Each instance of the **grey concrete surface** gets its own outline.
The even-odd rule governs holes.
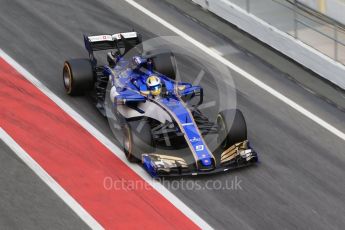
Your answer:
[[[241,188],[231,189],[176,189],[170,187],[171,191],[216,229],[341,229],[345,223],[345,180],[343,176],[345,171],[345,143],[341,140],[321,127],[246,80],[236,73],[231,72],[238,92],[238,107],[244,112],[249,128],[249,137],[254,148],[259,152],[261,163],[256,166],[218,175],[183,179],[205,186],[211,180],[224,185],[237,179],[241,181]],[[144,35],[144,39],[164,35],[172,35],[172,32],[138,11],[123,1],[101,0],[59,1],[47,0],[43,1],[1,0],[4,7],[0,7],[0,43],[2,48],[101,131],[108,136],[112,136],[106,120],[96,111],[91,97],[78,97],[72,98],[65,95],[61,81],[61,70],[63,61],[67,58],[76,57],[86,57],[86,53],[83,49],[82,32],[92,33],[119,32],[133,28]],[[226,46],[231,52],[225,56],[230,60],[256,77],[327,121],[341,130],[345,130],[344,113],[328,103],[286,78],[282,77],[284,73],[235,46],[227,40],[204,28],[194,21],[187,18],[160,0],[143,0],[139,3],[210,47]],[[207,88],[206,97],[217,96],[218,89],[204,80],[201,85]],[[185,75],[193,80],[192,70]],[[283,66],[287,60],[280,59]],[[246,46],[247,39],[241,45]],[[220,76],[226,80],[229,76]]]
[[[70,229],[88,229],[90,228],[62,201],[37,175],[16,156],[16,154],[2,141],[0,141],[0,160],[1,164],[0,171],[0,208],[1,212],[0,219],[0,228],[5,230],[22,229]]]

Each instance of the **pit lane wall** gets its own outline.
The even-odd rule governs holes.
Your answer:
[[[344,16],[345,8],[345,1],[343,0],[298,0],[298,2],[302,3],[311,8],[317,11],[326,15],[331,18],[345,25],[345,14]]]
[[[195,3],[235,25],[273,48],[289,57],[309,69],[343,89],[345,89],[345,66],[339,63],[323,54],[299,40],[288,34],[276,28],[252,14],[248,13],[240,7],[227,0],[191,0]]]

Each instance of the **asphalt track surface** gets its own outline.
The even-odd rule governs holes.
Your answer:
[[[232,73],[238,92],[237,99],[238,107],[244,112],[249,128],[249,136],[253,146],[260,153],[260,162],[258,166],[243,169],[220,175],[186,179],[205,185],[209,180],[217,180],[224,185],[236,179],[241,181],[241,189],[231,190],[203,189],[205,190],[171,189],[171,191],[216,229],[342,229],[345,223],[345,177],[345,142],[235,73]],[[113,138],[107,122],[95,109],[92,98],[88,97],[80,97],[72,98],[65,95],[61,83],[61,68],[64,60],[73,57],[87,57],[83,47],[82,33],[106,33],[127,31],[133,28],[147,38],[175,34],[123,1],[95,1],[91,0],[79,1],[47,1],[1,0],[0,17],[0,40],[1,48],[41,81],[51,90],[81,114],[93,125],[108,137]],[[254,57],[249,56],[233,46],[231,50],[225,57],[275,89],[344,132],[345,128],[344,113],[288,80],[283,78],[280,73]],[[167,6],[163,2],[143,0],[141,4],[198,40],[211,47],[229,45],[223,40]],[[69,215],[71,220],[61,224],[61,228],[68,222],[76,228],[86,227],[78,220],[73,220],[73,214],[61,204],[52,203],[61,215]],[[19,217],[30,213],[23,205],[22,213],[16,212],[12,220],[0,219],[0,226],[7,226],[8,221],[16,221],[25,223],[25,219]],[[26,173],[27,180],[34,180],[35,175]],[[47,191],[43,199],[55,196]],[[22,165],[17,165],[17,170],[28,170]],[[23,194],[19,189],[14,189],[13,193]],[[45,203],[44,210],[48,210],[52,207]],[[10,175],[10,170],[2,170],[2,173]],[[38,226],[45,226],[37,217]],[[2,152],[8,152],[5,147],[1,146]],[[31,199],[33,205],[39,205],[35,200]],[[217,93],[209,91],[209,96]],[[47,212],[37,214],[46,216]],[[212,90],[212,86],[207,86],[208,90]],[[1,167],[6,161],[1,161]]]
[[[4,210],[0,218],[1,229],[84,229],[88,227],[72,210],[45,185],[43,181],[28,168],[13,152],[2,140],[0,143],[1,173],[0,178],[2,190],[0,190],[1,196],[1,209]]]

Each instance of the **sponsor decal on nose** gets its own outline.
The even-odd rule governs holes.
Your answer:
[[[197,150],[195,151],[203,151],[204,149],[204,145],[197,145],[195,149]]]

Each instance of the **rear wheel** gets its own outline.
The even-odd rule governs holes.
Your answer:
[[[123,142],[123,149],[127,159],[131,162],[136,163],[141,162],[141,155],[144,153],[153,153],[154,151],[152,136],[151,131],[151,127],[148,122],[143,120],[135,121],[126,123],[123,127],[123,135],[124,133]]]
[[[152,57],[153,65],[154,70],[164,75],[173,80],[177,79],[176,78],[176,60],[174,55],[170,52],[166,53],[163,53],[155,55]]]
[[[73,59],[69,60],[64,63],[63,72],[63,83],[67,94],[70,95],[80,95],[87,91],[91,90],[93,88],[94,84],[94,80],[92,67],[90,61],[87,59]]]
[[[233,109],[231,110],[226,110],[219,113],[217,117],[218,135],[218,143],[222,149],[226,149],[237,143],[247,140],[247,128],[245,120],[243,115],[241,111],[237,109]]]

